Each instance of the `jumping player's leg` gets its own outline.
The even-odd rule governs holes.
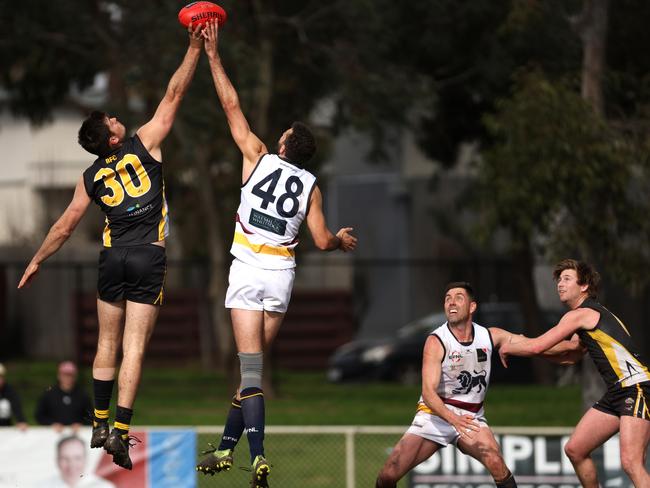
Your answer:
[[[620,421],[620,446],[621,464],[624,470],[632,481],[635,487],[641,487],[650,486],[650,477],[645,467],[645,454],[650,438],[650,422],[647,418],[639,418],[631,416],[621,416]]]
[[[433,455],[441,446],[434,442],[414,434],[406,433],[395,446],[378,475],[376,482],[376,488],[395,488],[400,479],[413,468]]]
[[[126,469],[132,469],[132,464],[129,454],[129,432],[134,403],[141,377],[142,368],[146,347],[153,330],[159,311],[159,306],[126,300],[126,313],[122,347],[123,351],[123,357],[118,378],[118,397],[114,427],[109,436],[104,447],[108,453],[112,455],[114,463]]]
[[[256,483],[252,486],[266,486],[265,481],[269,471],[269,466],[266,462],[263,443],[265,427],[265,405],[262,385],[263,363],[263,356],[266,322],[265,318],[266,312],[232,308],[231,313],[234,334],[240,361],[241,377],[239,396],[241,403],[241,412],[249,443],[251,463],[253,471],[253,478]],[[272,326],[268,336],[274,335],[275,325],[275,320]]]
[[[481,426],[480,430],[470,439],[465,437],[460,437],[457,444],[460,450],[464,453],[480,461],[487,469],[495,481],[497,488],[515,488],[517,484],[512,474],[506,465],[502,457],[497,443],[491,430],[485,426]]]
[[[608,414],[591,407],[585,414],[579,422],[564,449],[567,456],[572,463],[582,486],[586,488],[598,488],[597,470],[593,461],[590,456],[592,451],[603,444],[619,430],[620,419],[615,415]]]
[[[108,435],[108,422],[110,402],[112,396],[117,362],[117,355],[121,344],[124,323],[125,307],[125,302],[107,302],[97,298],[97,305],[99,328],[97,350],[93,364],[93,383],[94,401],[93,432],[91,440],[91,448],[103,447]]]
[[[142,365],[147,345],[153,331],[160,308],[156,305],[127,301],[125,325],[123,339],[123,356],[118,379],[118,405],[131,409],[134,403],[141,377]]]

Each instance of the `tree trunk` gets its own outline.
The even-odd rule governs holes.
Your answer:
[[[585,0],[581,14],[574,21],[574,27],[582,40],[583,48],[582,97],[591,104],[595,112],[604,117],[604,105],[602,84],[605,65],[606,44],[609,0]],[[583,410],[588,410],[605,392],[604,383],[591,360],[583,360],[582,364],[581,375]]]
[[[536,294],[536,288],[533,274],[534,272],[535,261],[530,249],[530,244],[526,241],[515,253],[516,266],[523,316],[526,324],[524,333],[528,337],[537,337],[545,332],[541,319],[541,315]],[[532,358],[532,362],[536,381],[541,384],[550,385],[554,383],[553,367],[548,361],[538,358]]]
[[[604,115],[604,107],[602,83],[605,68],[608,13],[609,0],[585,0],[582,12],[573,19],[574,28],[582,40],[583,50],[582,83],[581,93],[583,98],[590,103],[598,115]]]

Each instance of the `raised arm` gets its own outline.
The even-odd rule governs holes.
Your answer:
[[[243,156],[244,162],[243,175],[248,175],[261,156],[267,152],[267,148],[257,136],[252,132],[246,119],[241,109],[238,95],[226,73],[223,67],[218,50],[218,22],[209,22],[204,30],[205,48],[209,61],[212,76],[217,93],[227,119],[233,139],[239,148]]]
[[[446,407],[444,403],[436,391],[440,381],[441,373],[441,367],[445,352],[443,345],[436,336],[430,335],[427,339],[424,348],[423,355],[422,378],[422,396],[425,404],[431,411],[435,415],[445,420],[456,429],[461,436],[472,437],[474,432],[480,429],[479,425],[475,422],[473,416],[469,415],[458,415]]]
[[[50,229],[44,241],[35,255],[27,267],[19,283],[18,288],[22,288],[32,280],[40,268],[40,264],[60,249],[60,248],[70,236],[85,213],[91,200],[85,191],[83,175],[77,183],[73,197],[69,205],[59,219],[53,225]]]
[[[332,234],[327,226],[322,209],[322,195],[318,186],[315,186],[310,198],[309,209],[306,218],[307,225],[317,248],[324,251],[332,251],[338,249],[346,252],[356,249],[357,238],[350,234],[353,229],[349,227],[340,229],[336,235]]]
[[[141,127],[137,133],[144,146],[155,159],[161,162],[162,158],[160,146],[162,142],[171,130],[177,111],[193,77],[199,60],[202,45],[201,26],[197,25],[194,29],[191,23],[188,29],[189,39],[189,46],[182,62],[169,81],[165,94],[151,120]]]

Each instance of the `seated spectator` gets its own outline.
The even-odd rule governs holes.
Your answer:
[[[91,426],[92,418],[92,404],[89,396],[82,388],[77,385],[77,367],[70,361],[65,361],[59,364],[57,377],[58,383],[44,391],[37,404],[35,415],[36,421],[41,425],[52,425],[56,431],[60,431],[66,426],[71,426],[75,432],[82,424]]]
[[[27,424],[23,412],[20,398],[16,391],[6,382],[6,369],[4,365],[0,363],[0,426],[12,426],[16,421],[16,426],[22,430],[27,429]]]

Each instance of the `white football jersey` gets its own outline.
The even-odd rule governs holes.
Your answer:
[[[460,343],[452,333],[447,322],[432,332],[440,341],[444,348],[444,358],[441,365],[441,377],[436,391],[444,403],[475,412],[481,411],[489,383],[491,370],[491,358],[493,347],[491,335],[487,328],[473,322],[473,340],[469,343]]]
[[[294,249],[298,243],[298,231],[307,213],[310,198],[315,185],[316,178],[309,172],[274,154],[265,154],[261,158],[247,181],[242,185],[240,205],[237,212],[235,233],[231,250],[231,254],[247,264],[265,269],[285,269],[295,267],[295,254]]]

